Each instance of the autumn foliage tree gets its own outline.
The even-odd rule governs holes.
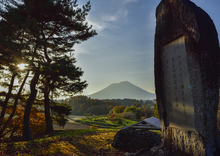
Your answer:
[[[137,108],[139,108],[143,106],[139,103],[134,103],[133,106]]]
[[[44,112],[36,107],[32,107],[30,117],[30,126],[33,130],[34,135],[35,134],[40,132],[44,132],[46,128],[45,123],[45,119]],[[8,128],[10,131],[10,136],[11,138],[14,134],[18,135],[22,135],[23,128],[23,124],[24,110],[25,110],[24,105],[21,105],[19,104],[16,110],[15,115],[15,116],[11,121],[8,127]],[[8,108],[10,109],[7,109],[6,113],[9,114],[12,112],[12,108]]]
[[[137,112],[137,108],[133,106],[129,107],[125,107],[127,108],[123,111],[126,112],[133,112],[135,115]]]
[[[125,112],[123,111],[127,108],[125,106],[121,105],[119,106],[115,106],[113,109],[113,113],[120,113]]]
[[[14,137],[12,136],[22,135],[23,127],[23,121],[25,106],[25,104],[27,100],[25,97],[20,96],[19,100],[19,104],[18,104],[15,112],[13,117],[7,126],[7,127],[2,136],[1,137],[7,136],[9,138]],[[45,131],[45,119],[44,115],[43,110],[38,107],[39,105],[39,103],[37,103],[33,106],[35,107],[32,107],[30,117],[30,125],[33,130],[33,133],[37,133]],[[13,110],[13,103],[8,103],[8,106],[6,110],[6,114],[11,114]],[[10,116],[6,117],[4,119],[6,122]],[[14,98],[17,95],[13,95]]]

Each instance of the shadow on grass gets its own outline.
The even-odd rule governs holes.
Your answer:
[[[103,156],[122,156],[123,154],[119,151],[115,150],[111,145],[112,142],[117,130],[107,130],[103,129],[99,130],[89,129],[85,129],[81,130],[61,130],[55,131],[49,134],[41,136],[37,139],[30,141],[26,142],[8,143],[4,144],[4,150],[0,151],[0,155],[5,156],[13,155],[13,156],[17,155],[36,156],[44,155],[63,156],[87,156],[91,155],[96,156],[100,155]]]
[[[106,123],[98,122],[86,121],[82,121],[76,120],[78,121],[74,121],[76,122],[84,124],[91,126],[94,124],[98,125],[99,128],[103,128],[118,129],[124,127],[128,126],[127,125],[123,125],[117,124],[114,125]]]
[[[26,154],[24,155],[30,156],[35,155],[33,156],[44,155],[73,155],[71,154],[83,155],[87,156],[90,152],[94,150],[93,147],[89,147],[90,150],[87,150],[87,147],[79,142],[83,136],[84,135],[90,135],[96,131],[97,130],[91,130],[87,129],[89,130],[72,130],[64,131],[66,130],[53,131],[52,133],[44,135],[38,136],[37,139],[31,140],[33,141],[21,142],[7,143],[1,144],[0,155],[3,156],[10,156],[21,155]]]

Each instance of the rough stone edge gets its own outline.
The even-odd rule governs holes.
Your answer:
[[[206,92],[203,94],[205,98],[204,106],[203,106],[206,110],[205,116],[206,122],[204,123],[205,127],[207,133],[202,135],[211,136],[212,139],[203,141],[208,149],[205,154],[211,155],[210,152],[214,150],[216,142],[217,133],[217,126],[211,126],[216,123],[216,116],[215,111],[217,109],[216,100],[217,95],[215,95],[217,86],[216,85],[216,80],[214,80],[214,83],[211,83],[213,74],[219,69],[219,55],[217,52],[213,57],[211,51],[219,51],[216,43],[218,43],[217,32],[213,23],[210,17],[200,8],[190,1],[186,0],[175,0],[182,2],[195,14],[199,27],[197,28],[201,36],[196,35],[191,32],[185,26],[183,33],[187,34],[196,45],[203,45],[201,46],[196,46],[201,50],[197,52],[203,57],[197,58],[199,59],[199,63],[201,67],[202,79],[203,86]],[[167,133],[166,127],[167,123],[166,122],[166,113],[165,109],[163,105],[163,97],[162,90],[163,92],[162,77],[162,73],[160,55],[160,47],[162,47],[162,42],[157,43],[156,40],[164,35],[156,33],[158,28],[156,26],[155,43],[155,79],[156,91],[158,106],[159,113],[161,120],[162,134],[166,141],[166,131]],[[162,0],[156,10],[165,8],[165,0]],[[211,73],[207,70],[214,65],[212,63],[212,58],[215,65],[213,70],[211,74],[207,76],[207,73]],[[207,36],[210,40],[214,40],[214,42],[209,44],[205,43],[207,39]],[[213,110],[209,109],[210,104],[216,107],[213,113]],[[211,32],[204,32],[211,28],[215,31]],[[214,92],[210,91],[214,86]],[[207,122],[213,119],[211,124]],[[215,98],[214,102],[210,99]],[[201,130],[201,127],[196,128]],[[211,60],[208,60],[209,56]],[[210,83],[204,83],[208,81]],[[204,31],[199,31],[203,29]],[[198,132],[197,135],[200,135]],[[155,15],[158,17],[159,15]],[[206,26],[204,29],[204,25]],[[204,18],[205,15],[205,20]]]

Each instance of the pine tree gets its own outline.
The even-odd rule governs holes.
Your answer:
[[[58,0],[34,0],[30,1],[23,1],[26,8],[26,15],[34,19],[34,29],[32,25],[29,29],[31,34],[34,38],[39,39],[37,43],[41,49],[37,51],[39,58],[44,58],[44,60],[40,59],[38,61],[41,67],[40,66],[41,71],[50,71],[50,66],[57,62],[57,58],[66,58],[67,55],[71,56],[73,49],[74,44],[78,44],[90,38],[97,34],[88,24],[85,20],[87,15],[91,8],[90,2],[83,6],[82,9],[77,6],[77,1],[65,0],[62,1]],[[54,74],[50,75],[49,73],[44,74],[41,72],[42,75],[46,80],[44,84],[45,112],[46,123],[47,131],[53,130],[51,116],[50,118],[49,103],[49,96],[51,89],[50,81],[54,82],[49,78]],[[86,87],[85,82],[80,82],[79,76],[76,75],[76,73],[81,73],[76,71],[74,76],[69,71],[69,73],[73,78],[78,79],[78,82],[73,84],[74,85],[69,84],[70,89],[63,87],[61,88],[64,90],[68,91],[72,90],[75,94],[76,88],[82,87],[79,91]],[[24,129],[23,134],[24,140],[30,140],[30,128],[28,128],[28,122],[25,115]],[[36,91],[35,87],[37,83],[32,86],[31,91],[33,91],[33,95],[31,99],[36,98],[36,95],[34,98]],[[26,104],[28,111],[26,111],[29,117],[29,111],[31,107],[31,102]],[[34,78],[35,83],[38,78],[38,76]],[[71,76],[67,77],[71,81]],[[58,72],[59,74],[64,73],[62,72]],[[37,74],[35,71],[35,75]]]
[[[6,5],[0,4],[4,6],[0,10],[0,18],[1,16],[0,23],[0,56],[1,76],[6,79],[1,83],[1,87],[5,87],[8,88],[8,92],[2,105],[0,120],[0,137],[4,136],[4,132],[8,125],[11,121],[16,111],[19,98],[25,83],[29,74],[29,71],[23,72],[18,69],[17,65],[23,62],[30,62],[34,55],[30,57],[25,55],[24,52],[30,52],[36,48],[32,44],[31,48],[29,45],[31,38],[25,31],[28,27],[28,23],[23,23],[20,19],[23,17],[19,13],[15,6],[17,4],[14,0],[10,0],[10,3],[6,3]],[[8,103],[10,98],[11,100],[12,92],[15,89],[14,82],[17,77],[21,83],[16,96],[12,99],[14,100],[13,110],[8,119],[4,120]],[[7,79],[11,79],[8,83]]]
[[[1,4],[5,10],[0,10],[0,16],[3,18],[0,21],[1,28],[0,29],[0,61],[0,68],[8,66],[10,63],[10,69],[15,69],[18,63],[16,60],[20,60],[29,64],[29,68],[27,69],[17,95],[19,97],[30,71],[33,75],[30,85],[30,95],[26,104],[24,117],[23,140],[29,140],[32,138],[30,126],[30,113],[32,105],[36,97],[38,91],[37,84],[41,83],[43,84],[44,99],[45,107],[45,115],[47,128],[47,132],[53,130],[51,117],[50,116],[49,96],[51,91],[55,92],[58,89],[65,94],[81,92],[87,85],[85,81],[81,82],[80,77],[83,73],[80,68],[74,66],[75,61],[72,55],[73,51],[73,46],[98,34],[86,22],[86,17],[91,8],[90,2],[87,3],[80,9],[77,4],[77,0],[19,0],[21,1],[10,0],[10,3]],[[16,110],[18,100],[15,100],[14,107],[9,119],[0,130],[2,133],[13,116],[13,114]],[[9,90],[13,89],[14,85],[13,84],[17,72],[12,72]],[[4,118],[4,112],[1,112],[1,118]],[[7,108],[7,101],[5,104],[3,108]],[[9,98],[11,91],[7,94]],[[11,31],[3,31],[9,29]],[[43,83],[41,80],[45,80]]]

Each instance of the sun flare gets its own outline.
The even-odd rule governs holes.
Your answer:
[[[27,64],[24,64],[22,63],[17,65],[20,70],[24,70],[26,68]]]

